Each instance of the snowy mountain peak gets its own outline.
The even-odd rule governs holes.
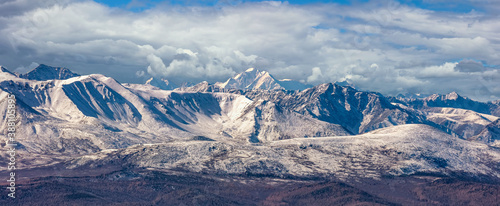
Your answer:
[[[460,97],[456,92],[452,92],[446,95],[446,99],[451,100],[455,100],[459,98]]]
[[[335,83],[326,83],[318,85],[310,89],[312,90],[319,94],[323,93],[335,95],[339,95],[343,97],[347,97],[353,95],[358,92],[361,92],[356,89],[350,86],[345,86],[339,85]],[[371,92],[363,92],[361,93],[370,94],[375,94],[377,93]]]
[[[20,77],[25,79],[42,81],[49,80],[55,80],[53,79],[60,80],[68,79],[70,78],[79,76],[81,76],[77,74],[70,71],[69,69],[61,67],[53,67],[42,64],[40,64],[40,65],[31,71],[25,74],[21,74]]]
[[[284,80],[278,80],[273,77],[269,72],[265,71],[261,71],[254,68],[250,68],[245,71],[236,75],[225,82],[221,83],[222,82],[215,83],[215,85],[223,89],[231,89],[250,90],[254,89],[271,90],[303,90],[309,87],[308,85],[305,85],[299,82],[288,79]]]
[[[353,88],[357,90],[359,90],[355,85],[355,84],[348,80],[343,80],[345,81],[335,81],[334,84],[341,86],[348,86]]]
[[[451,92],[451,93],[444,95],[437,94],[433,94],[425,98],[424,99],[424,100],[429,101],[442,101],[451,100],[468,99],[461,96],[457,93],[455,92]]]
[[[216,83],[217,86],[224,89],[239,89],[243,90],[262,89],[268,90],[273,89],[285,89],[280,85],[278,84],[278,80],[274,79],[268,72],[264,71],[260,71],[253,68],[251,68],[233,77],[228,79],[225,83]]]
[[[148,85],[154,86],[164,90],[172,90],[178,87],[174,84],[165,79],[161,78],[161,79],[153,77],[152,77],[146,81],[145,84]]]

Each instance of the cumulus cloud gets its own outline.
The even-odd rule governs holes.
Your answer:
[[[160,76],[158,75],[167,76],[165,75],[167,72],[167,68],[163,62],[162,59],[157,56],[153,54],[151,54],[147,56],[147,59],[150,65],[149,65],[147,69],[148,73],[154,76]]]
[[[361,89],[378,91],[391,95],[408,92],[445,93],[454,88],[460,93],[483,100],[488,100],[500,96],[498,69],[494,65],[500,65],[500,24],[497,19],[498,7],[484,3],[479,4],[485,11],[460,13],[432,11],[401,4],[395,1],[371,2],[350,5],[324,4],[295,5],[284,2],[240,2],[233,4],[220,3],[212,7],[160,4],[150,9],[132,12],[126,8],[144,8],[144,4],[134,1],[125,8],[112,8],[87,0],[52,0],[36,3],[26,0],[9,0],[0,4],[0,43],[0,64],[12,68],[27,69],[32,62],[68,67],[81,74],[100,73],[116,78],[122,82],[140,83],[150,76],[157,76],[177,81],[222,81],[237,73],[252,67],[268,71],[278,78],[289,78],[311,83],[319,83],[349,80]],[[487,89],[480,92],[476,89],[478,84]]]
[[[322,80],[323,76],[321,69],[319,67],[316,67],[312,68],[312,74],[307,78],[307,82],[310,83],[317,83],[321,78]]]

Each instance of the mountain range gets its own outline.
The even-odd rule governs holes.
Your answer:
[[[62,176],[81,177],[90,175],[104,175],[121,173],[112,180],[133,180],[146,174],[141,169],[158,172],[173,171],[210,175],[211,177],[276,178],[290,181],[298,179],[340,181],[358,188],[360,180],[380,181],[385,178],[416,176],[424,174],[439,178],[469,179],[478,182],[485,181],[500,182],[500,102],[478,102],[453,92],[445,95],[437,94],[422,98],[388,97],[376,92],[360,91],[351,86],[328,83],[312,86],[289,80],[278,80],[266,71],[249,69],[223,82],[213,83],[204,82],[191,86],[179,87],[165,79],[150,78],[145,84],[123,84],[110,77],[98,74],[78,75],[65,68],[41,65],[26,74],[12,73],[2,66],[0,76],[0,131],[5,134],[7,123],[7,94],[16,95],[18,152],[22,159],[16,164],[25,169],[26,178]],[[378,197],[383,197],[375,189],[360,188]],[[386,197],[385,201],[401,203],[401,200]],[[7,153],[2,151],[1,160],[8,161]],[[3,143],[2,150],[8,150]]]

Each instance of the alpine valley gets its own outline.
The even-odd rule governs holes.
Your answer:
[[[26,74],[16,74],[1,66],[0,79],[0,131],[2,135],[0,176],[8,178],[11,171],[6,168],[10,158],[6,144],[8,100],[9,93],[15,95],[17,112],[16,129],[16,201],[2,194],[0,201],[1,205],[38,205],[123,205],[498,205],[500,201],[500,101],[478,102],[455,93],[415,98],[402,96],[388,97],[376,92],[360,91],[345,83],[329,83],[313,86],[287,79],[279,80],[267,72],[251,68],[229,79],[225,82],[177,85],[166,79],[152,78],[143,84],[121,83],[110,77],[98,74],[78,75],[65,68],[41,65]],[[7,187],[9,182],[3,181],[2,186]]]

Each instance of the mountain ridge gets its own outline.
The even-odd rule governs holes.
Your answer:
[[[123,131],[132,126],[156,134],[163,127],[168,129],[172,135],[177,131],[186,135],[199,135],[212,130],[210,138],[216,138],[220,132],[221,136],[247,140],[254,143],[307,136],[318,136],[360,134],[389,126],[416,123],[432,125],[446,132],[453,133],[465,139],[470,138],[475,140],[486,139],[493,144],[497,137],[482,137],[476,135],[489,134],[481,131],[495,119],[490,118],[477,124],[464,119],[473,116],[485,119],[482,115],[471,113],[455,113],[464,116],[452,121],[442,121],[446,111],[429,108],[452,107],[487,114],[492,104],[477,102],[453,93],[446,95],[435,95],[422,99],[413,99],[395,102],[393,98],[387,98],[380,93],[359,91],[350,86],[341,86],[334,83],[326,83],[302,90],[264,89],[228,89],[206,82],[190,87],[155,91],[148,87],[153,82],[154,78],[143,86],[138,85],[122,84],[111,78],[101,75],[84,75],[61,80],[16,80],[12,75],[0,83],[5,91],[16,93],[19,99],[39,113],[68,121],[74,121],[87,117],[95,118],[107,125],[113,125]],[[230,110],[224,111],[224,104],[230,104],[240,97],[248,99],[248,103],[237,109],[241,114],[237,117],[230,117],[234,112]],[[234,80],[248,74],[252,77],[245,80],[250,86],[257,85],[254,76],[260,74],[266,78],[272,77],[266,72],[261,72],[255,69],[249,69],[245,72],[235,76]],[[39,68],[51,69],[56,72],[63,70],[43,65]],[[208,121],[217,127],[217,131],[207,125]],[[305,125],[317,125],[306,130]],[[168,86],[165,80],[155,79]],[[20,87],[23,92],[19,93]]]
[[[305,191],[312,204],[331,203],[332,191],[351,191],[356,188],[363,197],[382,197],[377,203],[426,204],[444,198],[436,195],[444,191],[454,194],[466,194],[487,204],[495,202],[495,192],[500,181],[500,117],[458,107],[489,105],[497,103],[469,104],[467,98],[454,94],[429,98],[430,103],[396,100],[376,92],[359,91],[349,85],[343,86],[332,83],[321,84],[304,90],[222,88],[204,81],[194,86],[165,90],[149,84],[123,84],[110,77],[99,74],[77,76],[65,79],[33,80],[20,78],[2,70],[0,80],[0,134],[5,134],[7,125],[8,94],[16,95],[17,118],[16,125],[16,155],[22,157],[15,165],[22,176],[16,184],[20,186],[19,196],[43,189],[68,192],[56,197],[60,200],[88,200],[88,204],[95,204],[96,197],[124,197],[123,188],[133,188],[136,193],[152,198],[147,204],[158,204],[158,198],[165,198],[168,205],[173,197],[180,197],[182,201],[205,194],[199,186],[219,184],[231,186],[207,197],[207,204],[213,204],[212,198],[217,197],[218,203],[237,204],[230,201],[244,193],[251,200],[255,200],[254,194],[272,204],[274,199],[290,193],[290,184],[300,188],[295,194]],[[285,189],[271,197],[263,196],[261,191],[273,192],[269,188],[279,182]],[[0,159],[9,162],[8,146],[0,143]],[[32,201],[46,198],[54,200],[53,194],[41,196],[39,191],[36,196],[25,195]],[[144,190],[145,181],[153,185],[150,189],[162,194],[154,197]],[[95,182],[100,183],[102,193],[95,194]],[[332,185],[332,181],[342,183],[325,189],[324,184]],[[425,199],[414,191],[427,191]],[[468,202],[449,197],[457,204]],[[258,192],[247,189],[259,184]],[[4,166],[0,172],[8,176],[9,172]],[[335,197],[352,198],[340,192]],[[403,198],[393,198],[395,191]],[[235,188],[234,182],[240,182],[240,188]],[[296,199],[300,199],[304,196],[291,195]],[[351,202],[355,203],[365,199],[361,198]]]
[[[222,89],[229,89],[250,90],[254,89],[273,90],[302,90],[308,88],[308,86],[299,82],[287,79],[282,80],[278,80],[273,77],[269,72],[265,71],[261,71],[254,68],[249,68],[249,69],[230,78],[224,82],[218,82],[214,84],[216,86]]]
[[[74,73],[68,69],[63,67],[53,67],[43,64],[41,64],[29,72],[25,74],[20,74],[19,77],[25,79],[42,81],[47,80],[51,80],[55,79],[60,80],[68,79],[74,77],[81,76],[78,74]]]

